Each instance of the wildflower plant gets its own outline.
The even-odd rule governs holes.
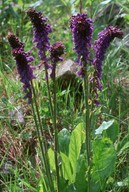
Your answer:
[[[78,68],[77,74],[83,81],[83,88],[85,109],[84,114],[85,118],[82,124],[77,126],[71,135],[70,140],[68,154],[62,152],[60,145],[59,137],[62,133],[58,133],[57,124],[57,103],[56,92],[57,88],[56,81],[56,70],[57,62],[61,62],[63,60],[62,56],[65,48],[62,42],[58,41],[51,46],[50,41],[49,34],[52,33],[52,28],[50,24],[47,25],[48,19],[43,16],[42,13],[30,8],[27,12],[27,14],[32,22],[35,47],[39,50],[38,55],[44,65],[46,78],[45,78],[48,90],[48,94],[53,127],[53,138],[54,138],[50,147],[48,147],[47,141],[44,132],[43,124],[41,120],[39,108],[36,96],[35,87],[33,81],[35,77],[33,74],[34,67],[29,64],[34,59],[29,52],[24,52],[24,45],[13,33],[9,33],[8,40],[12,49],[12,54],[16,62],[17,68],[24,91],[26,93],[25,98],[28,98],[29,103],[32,105],[33,114],[36,127],[37,137],[38,137],[41,151],[42,172],[43,180],[43,191],[50,192],[58,191],[58,192],[75,190],[78,191],[82,190],[82,187],[85,187],[83,191],[91,192],[92,191],[102,190],[100,182],[100,188],[92,189],[98,185],[99,179],[98,167],[96,165],[95,159],[97,158],[95,155],[97,148],[95,144],[98,146],[102,144],[103,150],[106,150],[106,144],[109,144],[113,148],[110,148],[110,153],[114,152],[113,144],[108,140],[103,140],[99,143],[97,139],[92,146],[92,142],[93,136],[91,128],[92,114],[92,106],[97,107],[99,102],[98,97],[99,91],[102,91],[102,86],[101,82],[102,74],[102,64],[107,49],[114,38],[122,38],[123,33],[119,28],[111,26],[108,27],[98,34],[98,39],[93,42],[92,38],[93,32],[93,21],[87,14],[79,13],[77,15],[71,16],[70,23],[70,28],[72,35],[75,53],[77,54],[77,61],[76,61]],[[81,166],[79,171],[83,172],[84,186],[78,185],[78,176],[77,167]],[[50,78],[53,83],[53,91],[51,93],[49,84]],[[84,143],[85,145],[83,154],[81,154],[81,148]],[[61,187],[68,182],[68,186],[64,189]],[[50,77],[47,70],[51,70]],[[112,159],[115,160],[115,154]],[[92,67],[94,71],[90,70]],[[78,163],[80,159],[80,166]]]
[[[91,108],[91,104],[90,106],[89,101],[90,99],[92,104],[94,102],[97,106],[99,103],[97,99],[98,95],[98,90],[102,91],[101,79],[102,75],[102,62],[104,58],[105,53],[112,40],[116,37],[121,38],[123,34],[121,30],[116,27],[110,26],[99,33],[98,38],[99,39],[95,41],[95,45],[92,45],[91,41],[92,37],[93,28],[93,24],[92,19],[88,18],[86,14],[77,14],[76,16],[72,16],[71,18],[70,25],[73,38],[73,40],[75,47],[74,49],[78,56],[78,60],[79,64],[83,67],[77,72],[77,74],[82,76],[84,80],[83,82],[84,86],[84,97],[86,113],[85,114],[85,122],[86,142],[86,147],[88,166],[89,168],[87,174],[88,180],[88,184],[87,191],[90,192],[91,190],[91,171],[92,158],[91,139],[91,112],[92,114]],[[90,93],[90,85],[88,77],[88,69],[87,71],[88,64],[90,65],[94,65],[94,70],[93,79],[94,83],[93,88],[91,91],[95,92],[95,98],[91,98]],[[90,45],[94,46],[95,53],[95,57],[91,61],[90,58],[90,52],[88,49],[92,46]]]

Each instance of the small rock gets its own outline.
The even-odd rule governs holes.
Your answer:
[[[76,63],[69,59],[69,60],[63,62],[58,65],[57,66],[56,76],[57,80],[58,87],[63,91],[68,89],[69,87],[69,96],[75,97],[74,98],[74,110],[81,106],[80,105],[82,97],[83,93],[82,95],[83,90],[82,85],[82,81],[81,79],[76,73],[78,69],[78,67]],[[68,97],[67,104],[69,107],[70,98],[71,97]]]
[[[20,106],[16,107],[15,109],[11,110],[9,110],[8,114],[9,114],[12,125],[21,124],[19,125],[24,125],[25,123],[24,115],[23,114],[22,110]]]
[[[70,59],[63,62],[58,65],[57,64],[57,68],[56,75],[58,84],[60,84],[62,88],[63,89],[64,89],[68,88],[69,84],[72,88],[72,86],[75,87],[77,86],[78,81],[80,78],[76,75],[77,69],[77,64],[71,60]]]
[[[56,76],[59,77],[66,74],[70,75],[74,75],[72,74],[76,75],[77,68],[77,64],[71,60],[69,60],[71,59],[67,60],[63,62],[58,65],[57,66]]]
[[[11,174],[12,173],[13,165],[11,161],[4,161],[1,166],[0,169],[0,174],[5,174],[3,175]]]

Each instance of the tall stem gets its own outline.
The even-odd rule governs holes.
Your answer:
[[[55,152],[54,150],[55,156],[55,164],[56,168],[57,180],[57,192],[60,192],[60,184],[59,173],[58,158],[59,149],[58,146],[58,133],[56,121],[57,115],[57,105],[56,90],[56,81],[55,70],[54,68],[53,75],[53,122],[54,134],[54,138],[55,150],[54,148]],[[56,63],[53,64],[56,65]]]
[[[38,107],[38,105],[36,99],[36,95],[34,87],[32,81],[31,84],[33,95],[32,108],[34,116],[35,123],[36,127],[36,129],[38,136],[40,146],[42,154],[42,158],[44,163],[44,168],[45,168],[48,179],[49,186],[50,190],[51,191],[53,192],[54,191],[53,182],[51,176],[50,170],[49,163],[47,155],[47,147],[45,137],[43,130],[41,121],[39,112]],[[35,104],[35,108],[34,106]]]
[[[45,66],[45,71],[46,79],[47,87],[49,100],[50,110],[51,112],[51,116],[53,116],[53,107],[51,97],[50,88],[49,81],[47,68]]]
[[[93,6],[91,1],[91,4],[89,8],[90,8],[90,18],[94,17],[93,16]]]
[[[81,14],[82,12],[82,0],[80,0],[79,6],[80,12]]]
[[[85,115],[85,124],[86,140],[86,151],[87,155],[88,171],[88,188],[87,192],[90,192],[90,174],[91,158],[91,138],[90,131],[91,133],[90,126],[90,106],[88,101],[89,99],[89,89],[88,76],[87,67],[85,67],[86,65],[83,61],[83,66],[85,70],[85,76],[83,82],[84,80],[84,99],[86,112]]]

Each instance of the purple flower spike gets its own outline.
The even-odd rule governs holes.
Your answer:
[[[91,47],[91,41],[93,29],[93,24],[91,19],[89,18],[87,18],[87,14],[82,14],[78,13],[76,16],[72,16],[70,22],[70,26],[72,34],[74,45],[75,46],[74,49],[78,56],[78,62],[82,65],[80,61],[81,57],[82,57],[84,62],[86,63],[89,58],[89,52],[88,48]]]
[[[104,59],[104,58],[106,51],[110,44],[113,40],[115,37],[120,38],[122,38],[123,34],[120,28],[119,30],[117,27],[110,26],[106,28],[98,34],[98,40],[95,41],[95,47],[94,45],[95,55],[95,60],[94,58],[93,62],[95,69],[92,81],[93,83],[93,90],[95,94],[95,99],[96,103],[98,103],[97,99],[98,95],[98,90],[101,91],[102,91],[102,86],[101,82],[102,74],[102,62]]]
[[[24,48],[24,44],[21,42],[19,40],[12,32],[9,32],[8,35],[8,37],[7,37],[10,45],[12,49],[19,48]]]
[[[39,51],[39,55],[42,61],[43,60],[47,60],[46,55],[46,51],[49,50],[50,50],[50,44],[49,40],[50,40],[48,36],[52,31],[52,29],[50,25],[46,23],[48,19],[43,17],[41,12],[37,12],[37,11],[33,9],[29,9],[27,12],[28,16],[29,16],[31,21],[33,25],[34,33],[34,37],[33,41],[37,43],[36,47],[37,47]]]
[[[57,42],[51,46],[51,51],[50,49],[51,54],[52,68],[51,78],[52,76],[53,78],[54,71],[55,73],[56,64],[58,61],[62,61],[63,59],[64,58],[60,57],[63,53],[64,55],[64,46],[62,42],[59,41]]]
[[[20,76],[20,80],[24,85],[23,84],[23,89],[26,94],[24,98],[28,98],[28,103],[31,103],[32,96],[31,87],[31,83],[32,79],[35,79],[35,76],[33,74],[33,70],[29,64],[29,62],[33,61],[33,57],[28,55],[30,54],[29,53],[25,53],[22,49],[20,49],[17,48],[12,50],[12,53],[16,61],[17,69]]]
[[[122,38],[123,34],[120,28],[119,30],[117,27],[110,26],[106,28],[98,34],[98,40],[95,41],[95,58],[93,62],[94,65],[98,73],[98,75],[97,73],[99,79],[101,79],[102,73],[102,61],[104,60],[104,56],[108,47],[115,37]]]
[[[31,80],[36,78],[35,77],[33,74],[33,71],[34,67],[32,67],[29,63],[33,61],[34,59],[30,54],[30,52],[25,52],[24,49],[24,44],[21,42],[19,40],[13,33],[9,33],[8,36],[8,40],[12,49],[12,54],[14,57],[16,61],[17,69],[20,77],[20,81],[24,84],[23,87],[23,89],[26,94],[24,98],[28,98],[28,103],[31,103],[32,96],[31,87]]]
[[[50,52],[51,52],[51,59],[55,62],[62,60],[62,58],[60,57],[63,53],[64,55],[64,46],[62,42],[59,41],[57,42],[56,43],[52,45]]]

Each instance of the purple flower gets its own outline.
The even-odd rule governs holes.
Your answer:
[[[24,48],[24,44],[21,42],[19,40],[12,32],[9,32],[8,35],[8,40],[10,45],[12,49],[19,48]]]
[[[72,34],[74,45],[75,46],[74,49],[78,56],[78,63],[79,61],[81,66],[82,65],[80,61],[81,57],[83,57],[83,59],[86,63],[89,58],[89,52],[88,48],[92,47],[91,46],[91,41],[93,29],[93,24],[91,19],[89,18],[87,18],[87,14],[82,14],[78,13],[76,16],[72,16],[70,22],[70,26]]]
[[[96,99],[98,95],[97,96],[97,91],[100,90],[101,92],[102,88],[102,85],[100,79],[101,81],[102,75],[102,62],[104,59],[104,58],[106,51],[110,44],[113,40],[115,37],[122,38],[123,34],[120,28],[119,30],[117,27],[110,26],[106,28],[98,34],[98,40],[95,41],[95,45],[94,47],[95,53],[95,57],[93,61],[93,62],[95,69],[93,77],[93,87],[95,88],[93,88],[96,95]]]
[[[59,41],[57,42],[51,46],[50,52],[51,54],[52,67],[52,71],[51,76],[52,78],[54,73],[55,72],[56,64],[58,61],[62,61],[64,59],[60,57],[63,53],[64,55],[64,46],[62,42]]]
[[[23,43],[20,42],[16,36],[12,33],[11,32],[8,36],[8,40],[12,49],[12,54],[16,61],[17,69],[20,77],[20,81],[24,84],[23,87],[23,89],[26,94],[24,98],[28,98],[28,103],[31,103],[32,95],[31,87],[31,83],[32,79],[35,79],[35,76],[33,74],[33,68],[29,63],[33,61],[34,59],[30,54],[30,52],[25,52],[23,48]]]
[[[52,61],[57,62],[63,59],[60,57],[63,53],[64,55],[64,46],[62,42],[58,41],[56,43],[52,45],[50,50],[51,54],[51,57]]]
[[[50,50],[50,44],[49,40],[50,40],[48,36],[52,31],[52,29],[50,25],[46,23],[48,19],[43,17],[41,12],[37,12],[37,11],[33,9],[29,9],[27,12],[28,16],[29,16],[31,21],[33,25],[34,38],[33,41],[37,43],[36,46],[37,47],[39,51],[39,55],[42,61],[43,60],[47,60],[46,55],[46,51]]]
[[[82,66],[76,73],[77,75],[82,77],[83,79],[85,76],[85,67]]]
[[[106,28],[98,34],[98,40],[95,41],[95,48],[94,46],[95,52],[95,58],[93,62],[94,65],[98,73],[98,78],[101,79],[102,73],[102,61],[104,60],[104,56],[108,47],[115,37],[122,38],[123,34],[120,28],[119,30],[117,27],[110,26]]]

